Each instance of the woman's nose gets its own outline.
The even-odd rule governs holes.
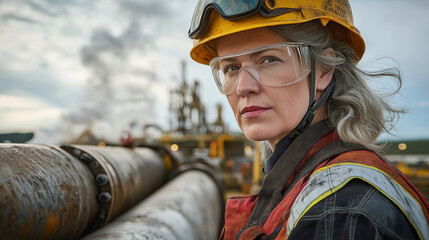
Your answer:
[[[259,74],[256,69],[247,67],[242,67],[239,72],[237,90],[236,90],[238,95],[242,96],[246,96],[250,94],[256,94],[260,92],[260,83],[259,85],[260,78]]]

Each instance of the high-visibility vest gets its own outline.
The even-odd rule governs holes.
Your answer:
[[[389,162],[377,154],[367,150],[357,150],[346,152],[336,156],[332,159],[327,159],[320,164],[311,172],[299,180],[289,192],[271,212],[263,224],[245,228],[258,199],[258,195],[237,196],[229,198],[226,204],[225,223],[220,239],[254,239],[272,234],[274,230],[281,227],[280,231],[276,231],[277,236],[269,239],[286,239],[295,226],[299,223],[300,218],[314,205],[342,188],[353,179],[363,180],[374,187],[394,203],[404,214],[414,228],[421,239],[429,239],[429,217],[428,206],[424,198],[407,179],[404,175]],[[328,137],[333,141],[338,141],[338,138]],[[314,151],[314,146],[310,151]],[[332,136],[336,135],[331,132]]]

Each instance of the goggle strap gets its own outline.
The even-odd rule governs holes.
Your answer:
[[[331,93],[333,89],[334,84],[334,80],[332,79],[330,83],[328,85],[324,93],[321,98],[317,101],[315,102],[316,104],[310,109],[314,112],[315,111],[327,100]]]
[[[307,129],[310,125],[314,117],[314,113],[315,109],[313,109],[317,104],[315,100],[314,102],[315,82],[315,64],[314,59],[315,58],[311,57],[311,63],[310,84],[310,88],[309,105],[308,110],[295,129],[294,134],[294,135],[298,135]]]
[[[313,57],[311,56],[310,55],[311,61],[311,70],[310,77],[311,75],[310,82],[310,90],[309,105],[309,109],[311,109],[314,104],[315,85],[315,62]]]
[[[308,128],[310,125],[314,117],[314,112],[327,100],[331,93],[333,89],[334,84],[334,80],[332,79],[328,85],[325,91],[321,97],[318,101],[314,101],[315,79],[315,67],[314,60],[315,59],[311,58],[311,63],[310,96],[310,103],[309,108],[304,116],[296,128],[295,127],[294,135],[298,135]]]

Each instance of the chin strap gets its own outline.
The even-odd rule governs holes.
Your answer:
[[[311,63],[310,84],[310,92],[309,105],[308,109],[306,113],[300,122],[295,129],[294,134],[292,134],[296,136],[300,134],[307,129],[310,125],[314,117],[314,113],[327,99],[332,91],[334,84],[334,80],[331,80],[326,89],[324,93],[318,101],[314,100],[315,88],[315,62],[313,58],[311,58]]]

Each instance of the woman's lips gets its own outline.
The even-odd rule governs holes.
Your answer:
[[[270,109],[268,108],[257,106],[250,106],[242,109],[241,112],[242,116],[248,118],[256,117],[260,115]]]

